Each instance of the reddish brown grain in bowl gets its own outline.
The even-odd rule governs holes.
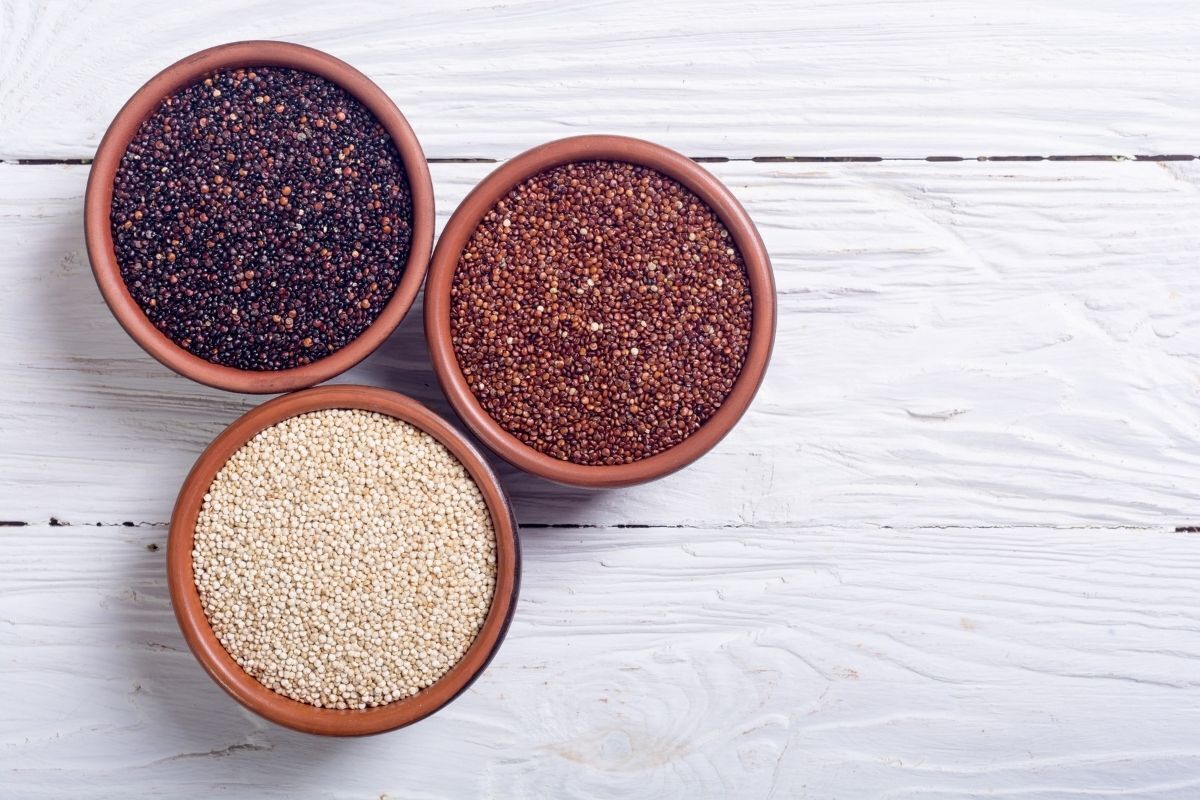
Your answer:
[[[448,423],[411,399],[388,391],[368,387],[343,385],[313,389],[286,395],[261,405],[233,423],[206,449],[185,481],[172,516],[168,550],[168,579],[173,606],[188,645],[209,674],[240,703],[274,722],[306,732],[330,735],[357,735],[377,733],[410,724],[438,710],[459,695],[482,672],[502,641],[515,605],[519,575],[519,556],[515,526],[508,502],[496,478],[473,446]],[[462,658],[436,682],[412,695],[371,708],[355,709],[320,708],[285,696],[258,682],[223,648],[208,619],[195,580],[193,553],[197,523],[208,491],[220,470],[249,440],[278,422],[329,409],[358,409],[402,420],[432,436],[462,464],[484,497],[495,536],[496,570],[492,601],[479,633]]]
[[[172,369],[203,383],[235,391],[277,392],[321,382],[351,367],[384,341],[407,311],[420,288],[432,242],[433,192],[421,147],[400,112],[379,88],[349,65],[316,50],[280,42],[244,42],[206,50],[169,67],[140,89],[119,113],[102,142],[92,168],[85,206],[88,251],[101,292],[120,323],[143,348]],[[164,180],[156,184],[143,162],[166,158]],[[164,101],[194,96],[192,106],[164,114]],[[372,163],[354,161],[356,150]],[[215,105],[201,109],[198,98]]]
[[[710,419],[728,396],[741,371],[749,345],[752,311],[748,276],[726,227],[694,193],[660,172],[627,162],[591,161],[558,165],[520,183],[485,214],[460,256],[451,287],[451,330],[456,359],[477,401],[502,428],[535,450],[572,463],[593,466],[633,463],[678,445]]]
[[[773,339],[775,302],[769,259],[750,219],[724,186],[696,163],[658,145],[621,137],[591,136],[563,140],[529,151],[491,174],[459,207],[439,242],[426,291],[426,328],[438,377],[457,411],[489,446],[522,468],[561,482],[592,486],[626,485],[660,477],[691,462],[713,446],[741,416],[761,381]]]

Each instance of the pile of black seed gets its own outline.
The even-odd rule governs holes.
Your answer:
[[[112,232],[120,271],[133,297],[158,329],[190,352],[212,362],[245,370],[279,370],[311,363],[349,344],[375,320],[398,286],[411,245],[412,200],[401,157],[387,132],[363,105],[335,84],[310,73],[278,68],[223,70],[166,98],[138,130],[117,169],[111,210]]]

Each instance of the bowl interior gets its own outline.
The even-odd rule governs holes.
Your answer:
[[[500,484],[477,450],[445,421],[414,400],[386,390],[362,386],[340,385],[307,390],[277,398],[253,409],[230,425],[202,454],[185,481],[172,515],[167,554],[169,587],[175,613],[187,643],[210,676],[244,706],[275,722],[308,733],[345,736],[379,733],[413,723],[443,707],[466,689],[487,665],[504,637],[515,606],[519,580],[519,554],[515,521]],[[192,553],[195,525],[208,487],[230,456],[257,433],[291,416],[333,407],[373,411],[407,421],[437,439],[459,459],[479,487],[490,512],[497,543],[496,584],[492,603],[481,631],[462,659],[435,683],[415,695],[379,707],[360,710],[321,709],[275,693],[245,672],[223,648],[208,622],[194,580]]]
[[[89,257],[102,295],[120,324],[139,345],[160,362],[180,374],[216,388],[249,393],[275,393],[308,386],[327,380],[358,363],[382,343],[406,314],[421,287],[432,246],[434,218],[434,198],[428,166],[418,140],[396,105],[369,78],[339,59],[308,47],[283,42],[251,41],[219,46],[194,54],[166,68],[137,91],[116,116],[102,140],[91,168],[85,199],[85,230]],[[388,131],[403,161],[412,195],[413,219],[411,246],[399,286],[374,322],[353,342],[324,358],[307,365],[276,371],[250,371],[212,363],[181,348],[149,321],[123,281],[114,249],[111,230],[112,186],[123,155],[142,123],[155,111],[164,98],[218,70],[228,68],[269,66],[288,68],[315,74],[337,84],[361,102]]]
[[[747,409],[762,380],[774,341],[776,309],[775,290],[769,256],[752,220],[729,190],[713,175],[685,156],[650,142],[621,136],[578,136],[551,142],[526,152],[496,169],[467,196],[442,232],[430,267],[425,296],[425,325],[435,372],[454,408],[480,439],[506,460],[525,470],[562,483],[598,488],[631,485],[659,478],[683,467],[700,457],[723,438]],[[460,254],[483,217],[501,197],[528,178],[564,163],[599,160],[628,162],[651,168],[683,184],[711,208],[729,231],[746,265],[752,299],[752,330],[746,360],[732,390],[718,411],[688,438],[668,450],[626,465],[592,466],[563,461],[536,450],[503,429],[477,402],[462,372],[451,342],[449,295]]]

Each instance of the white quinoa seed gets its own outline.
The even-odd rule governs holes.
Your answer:
[[[483,625],[495,588],[496,543],[490,515],[480,490],[461,463],[436,439],[404,421],[380,414],[356,410],[323,410],[292,417],[264,430],[238,450],[220,470],[207,493],[197,523],[192,555],[196,586],[214,633],[236,662],[262,684],[283,695],[320,708],[359,709],[383,705],[414,694],[435,682],[461,659]]]

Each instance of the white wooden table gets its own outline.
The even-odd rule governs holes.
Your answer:
[[[0,798],[270,797],[405,798],[526,797],[1035,798],[1200,796],[1200,532],[1200,401],[1200,24],[1200,3],[1102,0],[763,2],[270,2],[142,3],[0,0],[0,520]],[[486,675],[446,711],[405,731],[363,740],[327,740],[291,733],[248,715],[207,678],[186,649],[171,614],[164,578],[165,525],[178,484],[205,443],[257,398],[210,391],[173,375],[141,352],[111,319],[90,276],[81,232],[86,163],[118,106],[150,75],[185,53],[241,38],[279,38],[317,46],[353,63],[385,87],[407,115],[430,156],[441,221],[495,162],[549,139],[588,131],[640,135],[708,160],[756,219],[775,262],[781,315],[775,358],[757,402],[734,433],[695,466],[653,485],[598,494],[565,489],[501,468],[524,528],[525,583],[511,634]],[[415,311],[387,345],[342,379],[398,389],[450,414],[434,382]]]

